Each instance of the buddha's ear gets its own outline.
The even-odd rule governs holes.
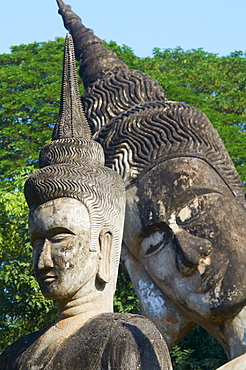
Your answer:
[[[111,277],[111,273],[112,263],[111,259],[112,253],[112,233],[107,230],[102,230],[100,234],[99,235],[99,245],[100,249],[99,254],[99,260],[97,276],[100,282],[104,283],[108,283]]]

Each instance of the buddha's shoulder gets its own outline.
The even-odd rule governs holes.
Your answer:
[[[13,369],[13,364],[15,363],[15,359],[16,359],[40,337],[47,329],[43,329],[26,335],[20,338],[5,349],[0,356],[0,370],[4,370]]]
[[[104,348],[101,351],[100,365],[96,369],[112,368],[113,369],[139,369],[146,368],[167,370],[172,368],[168,349],[166,343],[161,334],[152,322],[145,317],[137,314],[113,313],[106,313],[95,317],[86,323],[88,327],[84,326],[86,337],[90,338],[91,348]],[[85,339],[84,343],[88,342]]]
[[[99,343],[102,341],[124,341],[124,337],[129,344],[132,341],[137,343],[142,342],[146,339],[153,342],[154,341],[160,342],[166,344],[162,336],[154,324],[150,320],[143,316],[137,314],[121,313],[104,313],[94,317],[88,321],[71,336],[71,341],[82,341],[86,342],[87,336],[91,343],[91,338],[94,338],[95,341]]]
[[[91,363],[95,360],[95,366],[91,368],[100,369],[108,368],[117,369],[142,369],[144,363],[149,368],[154,369],[172,369],[168,349],[166,343],[161,334],[152,322],[145,317],[133,314],[111,313],[105,313],[97,316],[91,319],[84,325],[66,341],[67,354],[70,349],[71,353],[63,359],[64,355],[64,351],[59,353],[59,359],[65,363],[69,357],[74,369],[80,368],[75,366],[79,357],[80,359],[80,365],[83,363],[82,369],[87,369],[86,364]],[[72,368],[67,362],[66,369]]]
[[[160,369],[171,369],[171,364],[167,347],[163,338],[153,323],[143,316],[133,314],[115,313],[104,313],[92,318],[74,332],[52,350],[52,353],[45,351],[45,355],[39,356],[38,360],[42,364],[47,363],[46,369],[52,370],[58,369],[74,370],[81,369],[88,370],[95,369],[97,370],[106,368],[130,370],[143,368],[141,364],[149,365],[145,368]],[[0,369],[8,370],[27,369],[26,363],[33,363],[33,351],[38,340],[49,328],[33,333],[21,338],[10,346],[4,351],[0,360]],[[45,343],[43,343],[41,348],[45,348]]]
[[[154,324],[148,319],[142,315],[126,313],[105,313],[100,315],[96,316],[90,320],[85,324],[86,329],[98,331],[107,330],[116,334],[123,331],[132,332],[138,332],[140,331],[144,333],[149,336],[157,336],[159,340],[162,336]]]

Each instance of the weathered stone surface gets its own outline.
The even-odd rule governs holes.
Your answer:
[[[124,235],[124,260],[139,298],[144,313],[155,322],[167,339],[170,347],[197,323],[201,325],[219,340],[231,359],[245,352],[246,342],[242,333],[246,325],[245,316],[246,291],[245,224],[246,219],[244,190],[231,160],[219,136],[206,116],[198,110],[183,103],[167,101],[163,91],[156,81],[143,73],[129,70],[114,58],[109,57],[106,50],[93,33],[82,25],[81,20],[62,1],[58,1],[64,24],[72,34],[76,47],[76,55],[82,68],[90,59],[90,68],[88,76],[85,70],[80,72],[86,88],[82,101],[95,139],[102,144],[106,155],[106,164],[117,171],[125,181],[127,202]],[[96,54],[90,46],[90,40],[97,43]],[[97,64],[102,62],[105,68],[98,73]],[[156,297],[151,301],[146,301],[147,296]]]
[[[169,354],[164,340],[160,333],[150,321],[142,316],[127,314],[120,314],[106,313],[92,318],[79,328],[70,336],[64,336],[61,342],[61,336],[60,329],[56,323],[50,328],[29,335],[20,339],[7,349],[2,363],[1,368],[6,370],[19,369],[40,369],[55,370],[59,369],[68,370],[74,370],[78,369],[89,370],[119,369],[126,370],[140,369],[145,370],[169,370],[172,368],[168,360]],[[52,337],[48,337],[49,331],[52,331]]]
[[[164,337],[170,349],[184,337],[196,324],[195,322],[180,309],[176,305],[157,285],[151,278],[143,266],[132,254],[127,247],[123,246],[121,255],[121,259],[130,276],[134,287],[140,299],[141,314],[142,314],[150,318],[158,328]]]
[[[231,361],[230,361],[224,365],[218,368],[217,370],[245,370],[246,368],[246,356],[245,354],[238,357]]]
[[[194,317],[218,324],[222,323],[245,306],[246,298],[245,264],[244,257],[246,251],[244,226],[246,219],[244,211],[218,174],[202,160],[195,158],[173,158],[157,165],[143,175],[136,186],[136,196],[133,203],[127,207],[127,216],[134,215],[132,226],[129,234],[126,223],[124,238],[125,242],[137,259],[141,262],[160,288],[170,297],[185,308]],[[242,268],[238,269],[241,264]]]
[[[50,327],[22,338],[6,349],[0,357],[0,368],[6,370],[36,370],[40,369],[55,370],[59,369],[74,370],[78,369],[89,370],[130,370],[139,369],[172,370],[170,358],[164,339],[154,325],[146,318],[136,315],[113,314],[113,298],[117,276],[123,228],[125,205],[125,189],[121,177],[114,171],[104,166],[104,154],[101,145],[92,141],[90,131],[79,100],[73,52],[72,38],[68,36],[66,41],[61,110],[55,129],[52,142],[44,147],[40,156],[40,169],[30,176],[25,185],[25,197],[30,208],[29,217],[29,227],[31,242],[33,249],[33,262],[35,274],[42,292],[46,298],[56,300],[58,309],[58,320]]]

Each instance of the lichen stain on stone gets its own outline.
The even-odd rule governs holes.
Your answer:
[[[148,219],[151,221],[153,218],[153,213],[154,212],[150,211],[148,213]]]
[[[228,297],[226,298],[230,301],[235,297],[241,294],[238,290],[239,289],[231,290],[229,288],[228,293]]]
[[[211,264],[211,259],[210,257],[207,257],[200,259],[199,263],[197,267],[198,270],[201,275],[204,273],[207,267],[207,266]]]
[[[202,297],[202,301],[209,304],[210,308],[214,308],[218,307],[221,303],[221,302],[223,295],[221,295],[221,290],[222,280],[211,292],[211,290]]]
[[[160,316],[158,315],[163,314],[163,311],[165,306],[164,301],[160,295],[159,296],[159,291],[155,291],[155,287],[153,283],[150,281],[146,282],[140,279],[139,280],[139,291],[140,291],[143,298],[144,304],[144,305],[149,307],[149,312],[155,316]]]
[[[183,190],[187,190],[185,189],[192,187],[193,183],[193,181],[191,177],[190,178],[190,174],[182,174],[184,175],[180,175],[179,179],[175,180],[173,184],[174,184],[175,187],[179,187],[183,189]]]
[[[147,190],[147,194],[148,198],[150,198],[151,200],[152,196],[152,191],[151,186],[148,186]]]
[[[191,209],[187,206],[183,207],[185,208],[182,208],[178,215],[178,216],[182,222],[183,222],[191,217],[192,213]]]
[[[157,203],[159,206],[159,211],[160,217],[165,218],[166,212],[166,210],[164,204],[160,199]]]
[[[170,216],[168,220],[169,225],[173,232],[176,233],[180,232],[182,229],[177,225],[176,220],[176,212],[173,212]]]

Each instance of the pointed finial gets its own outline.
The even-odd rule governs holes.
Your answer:
[[[103,41],[94,35],[94,32],[90,29],[85,27],[82,23],[81,18],[76,15],[71,9],[71,6],[67,5],[61,0],[56,0],[59,8],[59,12],[63,19],[65,28],[71,33],[75,45],[76,57],[80,64],[80,75],[86,88],[98,79],[103,77],[107,72],[122,69],[128,69],[125,63],[120,60],[114,52],[105,48]]]
[[[67,35],[66,39],[64,56],[62,88],[61,91],[60,110],[56,125],[53,132],[52,141],[44,146],[40,152],[39,163],[40,168],[56,164],[77,164],[94,163],[94,165],[103,165],[105,160],[102,146],[98,143],[92,140],[91,136],[91,132],[85,116],[83,110],[78,88],[78,84],[76,72],[74,51],[73,42],[71,35]]]
[[[52,138],[54,140],[65,138],[76,138],[91,139],[91,133],[85,116],[83,110],[81,102],[78,88],[78,84],[76,72],[75,58],[74,51],[73,40],[71,35],[67,35],[66,39],[64,55],[63,74],[60,105],[60,110],[57,122],[55,126]]]

